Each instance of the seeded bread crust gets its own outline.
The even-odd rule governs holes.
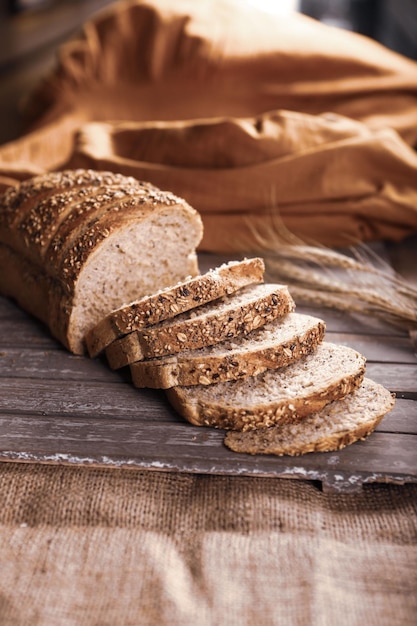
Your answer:
[[[174,387],[166,391],[167,397],[176,411],[192,424],[241,431],[245,431],[298,421],[312,413],[318,411],[331,402],[343,398],[361,385],[365,372],[365,357],[350,348],[323,342],[315,352],[286,367],[267,370],[258,376],[206,386]]]
[[[323,340],[325,332],[325,323],[320,319],[296,313],[290,313],[282,320],[276,320],[240,339],[236,338],[211,347],[193,351],[188,350],[177,355],[135,362],[130,365],[133,384],[139,388],[155,388],[166,389],[176,386],[207,385],[257,375],[269,368],[275,368],[287,366],[313,351]]]
[[[111,207],[125,198],[144,193],[139,184],[121,189],[109,187],[90,187],[67,192],[53,196],[34,205],[15,230],[15,236],[14,247],[36,262],[41,262],[48,253],[58,237],[61,251],[66,241],[70,242],[75,236],[80,228],[86,228],[87,220],[91,220],[104,210]]]
[[[28,211],[12,231],[14,235],[13,244],[15,248],[24,250],[27,256],[31,258],[37,263],[43,256],[44,252],[49,244],[52,236],[60,221],[64,219],[66,214],[71,211],[73,206],[83,202],[87,202],[90,196],[97,192],[97,188],[93,187],[88,187],[64,192],[45,199],[36,203],[31,208],[27,207]]]
[[[100,186],[88,190],[86,199],[81,202],[73,201],[79,197],[79,190],[53,196],[38,203],[32,199],[32,206],[27,214],[14,229],[3,233],[6,243],[41,266],[45,264],[49,272],[59,278],[65,276],[65,287],[71,291],[86,261],[97,245],[118,229],[124,227],[129,220],[134,222],[144,218],[149,214],[149,209],[158,206],[159,211],[163,206],[171,207],[177,204],[179,199],[169,192],[162,192],[149,184],[137,182],[133,184],[130,183],[121,189]]]
[[[74,353],[81,354],[85,351],[84,334],[104,316],[133,297],[156,291],[198,273],[196,250],[202,236],[202,223],[199,214],[183,200],[168,192],[164,192],[147,183],[142,183],[130,177],[86,170],[75,170],[39,176],[10,189],[0,197],[0,235],[1,255],[5,262],[0,279],[0,292],[16,300],[21,306],[47,323],[53,335]],[[161,241],[165,241],[164,249],[157,251]]]
[[[224,442],[227,447],[233,451],[240,453],[296,456],[314,452],[327,452],[339,450],[359,440],[363,440],[371,434],[386,414],[394,408],[395,398],[387,389],[365,377],[361,386],[354,392],[343,399],[333,402],[320,411],[305,418],[299,423],[290,423],[248,432],[228,432],[225,437]]]
[[[245,287],[233,294],[179,315],[175,318],[130,334],[111,343],[106,349],[106,355],[111,369],[117,369],[143,359],[177,354],[185,350],[193,350],[212,345],[233,337],[245,335],[273,320],[282,317],[293,310],[295,306],[287,287],[283,285],[263,284]]]
[[[113,312],[98,323],[86,336],[86,344],[91,357],[95,357],[115,340],[134,331],[153,325],[196,307],[232,293],[249,284],[262,282],[265,268],[263,260],[259,258],[251,258],[240,262],[234,261],[213,269],[202,275],[182,281],[176,285],[126,305]]]
[[[8,189],[0,199],[0,234],[4,227],[6,230],[17,229],[21,221],[33,207],[35,202],[37,204],[61,193],[69,193],[70,195],[76,191],[91,187],[134,184],[138,181],[133,178],[110,172],[98,172],[94,170],[77,169],[49,173],[32,178]]]

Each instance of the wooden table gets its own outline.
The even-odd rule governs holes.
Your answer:
[[[320,481],[324,490],[349,491],[360,489],[363,483],[386,482],[401,484],[417,481],[417,359],[408,334],[371,318],[363,319],[332,310],[298,307],[298,311],[318,315],[327,322],[327,340],[353,347],[367,357],[367,375],[397,394],[395,409],[386,416],[371,437],[335,453],[312,453],[298,458],[234,454],[223,445],[223,431],[186,424],[168,405],[163,392],[134,389],[128,371],[116,372],[110,370],[104,360],[71,355],[56,342],[39,322],[31,318],[6,299],[0,297],[0,460],[58,464],[140,468],[211,474],[261,476]],[[392,257],[405,274],[416,276],[416,237],[401,246],[392,246]],[[218,260],[203,254],[200,265],[203,270],[217,264]]]

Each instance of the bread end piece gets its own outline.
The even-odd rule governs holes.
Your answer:
[[[87,332],[110,312],[133,299],[164,288],[199,272],[196,250],[203,236],[203,224],[199,213],[179,197],[146,183],[135,182],[132,178],[109,173],[83,170],[72,170],[53,173],[25,181],[0,198],[0,229],[1,255],[6,258],[7,267],[13,275],[13,281],[8,278],[0,278],[0,292],[16,300],[20,306],[44,321],[54,336],[71,352],[82,355],[85,351],[84,338]],[[70,192],[83,186],[85,181],[97,183],[97,194],[90,188],[89,198],[98,209],[90,223],[85,212],[78,213],[78,205],[72,202],[70,193],[62,194],[63,189]],[[126,203],[115,194],[110,202],[98,184],[107,182],[112,184],[113,191],[131,189],[131,202]],[[42,224],[50,224],[47,233],[41,229],[42,246],[38,240],[38,216]],[[60,241],[61,229],[65,232],[65,247],[55,251],[54,241]],[[67,229],[67,220],[71,220],[74,211],[77,215],[75,232]],[[48,205],[51,214],[46,215],[39,209],[46,197],[51,201]],[[60,193],[62,202],[54,201]],[[103,203],[107,203],[105,211],[101,211]],[[19,228],[22,224],[26,225],[24,232]]]
[[[375,429],[386,414],[394,408],[395,398],[387,389],[366,377],[358,389],[343,399],[332,402],[323,409],[307,417],[299,423],[286,424],[248,432],[228,432],[225,437],[224,442],[229,449],[237,453],[260,454],[298,456],[313,452],[329,452],[339,450],[357,441],[367,438]]]

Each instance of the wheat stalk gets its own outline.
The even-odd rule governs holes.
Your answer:
[[[265,232],[251,230],[257,254],[262,255],[265,260],[267,279],[276,282],[283,282],[288,285],[295,300],[301,303],[334,308],[349,312],[375,316],[387,322],[410,331],[417,330],[417,289],[405,282],[382,257],[365,244],[354,245],[346,252],[341,252],[319,245],[305,243],[288,231],[282,223],[278,213],[275,211],[265,223]]]

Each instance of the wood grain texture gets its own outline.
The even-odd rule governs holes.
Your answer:
[[[169,406],[163,392],[134,389],[128,369],[115,372],[109,369],[104,358],[92,359],[71,355],[52,339],[43,325],[20,310],[10,301],[0,297],[0,460],[30,462],[103,466],[229,475],[264,476],[321,481],[324,490],[337,492],[357,490],[365,483],[380,482],[404,483],[417,481],[417,360],[407,333],[377,321],[312,307],[299,307],[298,311],[322,317],[327,323],[327,340],[353,347],[367,356],[367,375],[397,394],[395,408],[382,421],[370,438],[334,453],[315,453],[293,458],[232,453],[223,445],[223,431],[189,425]],[[218,264],[218,259],[204,258],[202,265],[212,267]]]

